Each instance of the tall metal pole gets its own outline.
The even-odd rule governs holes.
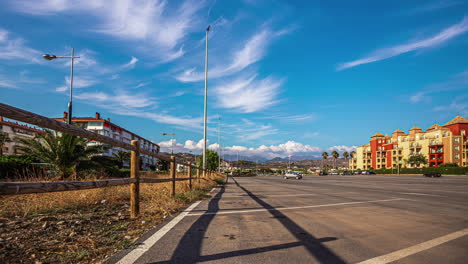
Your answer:
[[[175,154],[174,153],[173,151],[174,147],[174,138],[172,135],[171,142],[171,155]],[[171,134],[174,135],[174,133]]]
[[[203,152],[203,174],[204,178],[206,176],[207,160],[206,154],[207,134],[207,107],[208,87],[208,34],[210,29],[209,25],[206,29],[206,35],[205,66],[205,77],[204,98],[204,140],[203,145],[204,143]]]
[[[71,53],[71,64],[70,83],[70,95],[68,107],[68,124],[72,124],[72,108],[73,84],[74,66],[74,48],[72,48]]]
[[[220,134],[220,118],[218,118],[218,172],[222,171],[221,170],[221,151]]]

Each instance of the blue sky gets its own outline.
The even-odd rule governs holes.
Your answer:
[[[93,116],[97,110],[104,117],[161,145],[165,151],[172,144],[161,133],[176,133],[176,151],[192,151],[199,154],[202,145],[204,46],[205,27],[211,25],[209,40],[209,146],[216,147],[218,118],[221,118],[222,143],[226,153],[269,157],[293,155],[310,156],[329,150],[348,151],[367,142],[374,132],[390,133],[397,128],[407,130],[414,125],[426,128],[435,123],[445,123],[457,114],[468,116],[468,1],[447,0],[381,1],[277,1],[255,0],[233,1],[161,1],[117,1],[17,0],[0,2],[0,101],[5,103],[50,117],[58,117],[66,110],[68,99],[69,60],[44,61],[40,54],[69,55],[72,46],[80,58],[75,63],[74,116]]]

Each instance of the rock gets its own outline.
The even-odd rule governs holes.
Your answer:
[[[131,236],[125,236],[124,238],[128,240],[131,240]]]
[[[33,254],[32,253],[31,258],[35,258],[36,256],[37,255]]]
[[[43,222],[46,221],[55,221],[59,220],[55,217],[51,216],[44,216],[46,217],[42,217],[38,220]]]
[[[102,200],[101,203],[102,204],[106,203],[107,201],[106,200]]]

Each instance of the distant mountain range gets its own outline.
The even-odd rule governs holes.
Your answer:
[[[333,158],[329,157],[326,161],[322,161],[322,157],[306,156],[291,156],[291,163],[295,165],[304,166],[321,166],[323,162],[324,164],[333,165]],[[239,160],[248,161],[266,164],[283,163],[289,163],[289,157],[276,157],[272,159],[267,159],[263,157],[257,156],[239,156]],[[174,154],[179,161],[191,162],[195,162],[195,155],[188,153],[176,153]],[[224,160],[231,161],[237,161],[238,158],[237,155],[224,155]],[[337,158],[337,166],[345,166],[348,162],[343,158]],[[164,154],[170,155],[170,153],[166,153]]]

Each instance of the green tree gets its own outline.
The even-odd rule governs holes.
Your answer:
[[[355,158],[356,154],[356,152],[355,151],[351,151],[350,153],[350,157],[353,158]]]
[[[207,149],[206,151],[207,165],[207,169],[214,171],[218,169],[219,161],[219,157],[217,152],[210,150]],[[203,166],[203,157],[202,155],[197,157],[197,166],[202,168]]]
[[[415,154],[413,155],[412,155],[408,158],[407,163],[414,164],[418,166],[418,168],[421,164],[426,165],[428,162],[427,158],[424,155],[420,154]]]
[[[119,169],[123,168],[123,166],[124,162],[130,160],[130,153],[125,151],[121,151],[119,150],[118,152],[113,154],[113,157],[117,160]]]
[[[10,142],[11,142],[11,140],[8,135],[8,134],[1,132],[0,133],[0,156],[3,156],[3,148],[5,144],[5,143]]]
[[[335,169],[337,168],[336,163],[337,160],[339,156],[339,153],[336,151],[332,151],[332,156],[334,161],[334,165]]]
[[[157,160],[157,164],[158,170],[167,171],[168,171],[170,166],[170,162],[163,160]]]
[[[346,150],[344,153],[343,151],[343,156],[345,159],[347,161],[349,157],[349,154]]]
[[[48,163],[57,168],[59,177],[60,179],[64,179],[76,174],[76,168],[81,161],[90,159],[94,156],[103,152],[103,145],[97,145],[87,146],[87,140],[70,134],[53,132],[47,129],[44,133],[38,135],[34,138],[16,138],[16,141],[21,144],[17,148],[33,157],[41,162]]]
[[[327,152],[323,152],[322,155],[322,159],[323,157],[322,162],[322,169],[324,166],[324,162],[328,157],[328,153]]]

